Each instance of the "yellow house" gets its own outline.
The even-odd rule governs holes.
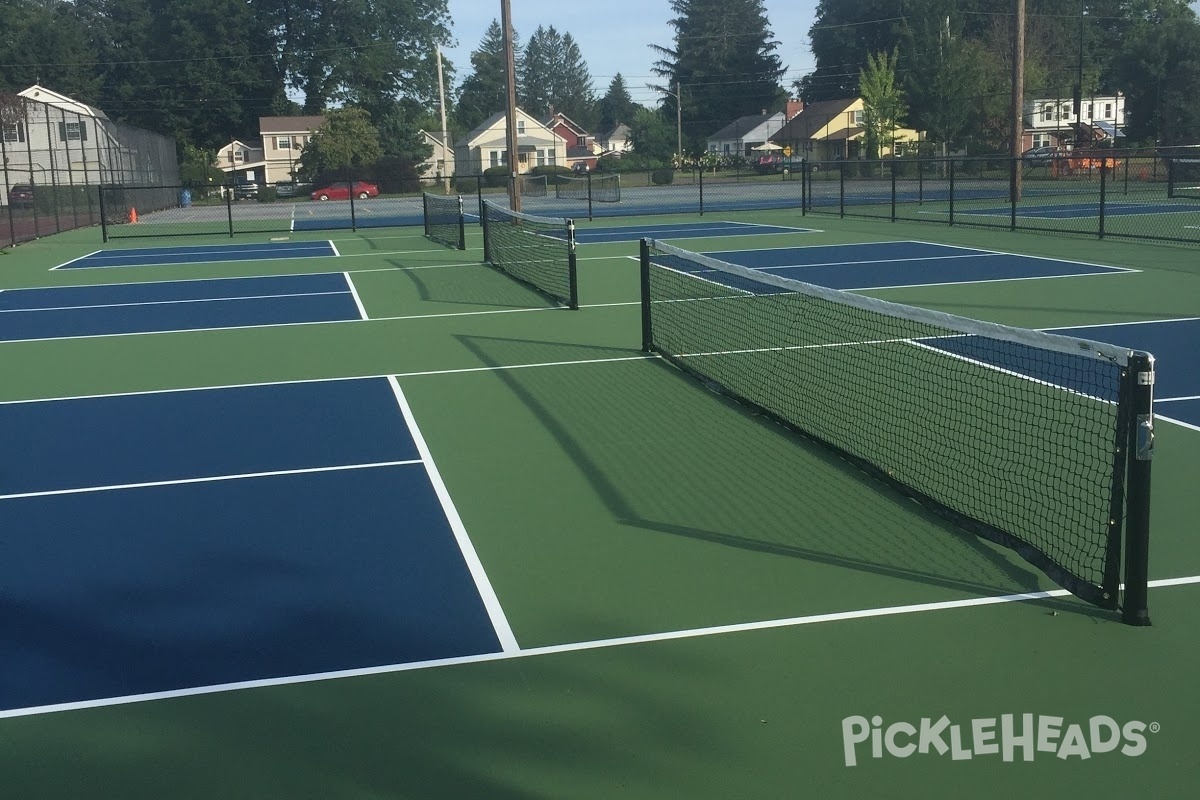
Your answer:
[[[770,137],[770,141],[790,151],[792,155],[818,161],[840,159],[855,159],[865,157],[864,100],[860,97],[816,102],[808,105]],[[904,155],[905,144],[918,142],[921,138],[920,131],[899,127],[888,133],[881,145],[881,156]]]

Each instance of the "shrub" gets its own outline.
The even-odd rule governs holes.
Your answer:
[[[501,165],[500,166],[490,167],[484,170],[485,185],[492,188],[499,188],[507,186],[510,178],[510,171],[507,166]]]
[[[278,198],[277,188],[274,186],[264,186],[259,188],[256,194],[257,201],[261,203],[270,203],[275,202]]]
[[[651,176],[652,182],[656,185],[671,185],[674,181],[674,169],[659,168],[652,171]]]

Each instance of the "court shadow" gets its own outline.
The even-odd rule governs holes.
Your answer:
[[[616,520],[627,526],[820,565],[982,595],[1036,591],[1052,584],[1014,554],[960,529],[831,452],[760,416],[726,397],[712,393],[662,360],[581,366],[566,373],[555,369],[499,370],[494,374],[514,393],[579,470]],[[531,347],[555,348],[550,342],[461,335],[456,338],[485,364],[499,366],[529,359]],[[801,570],[803,580],[852,600],[858,593],[853,586],[841,586],[838,572]],[[1107,619],[1105,613],[1068,599],[1044,601],[1048,608],[1065,608]]]
[[[386,260],[410,281],[422,301],[475,307],[516,308],[554,307],[554,303],[543,295],[484,264],[473,264],[415,269],[396,259]]]

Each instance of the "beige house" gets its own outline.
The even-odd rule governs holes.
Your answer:
[[[482,174],[486,168],[507,165],[506,114],[501,112],[489,118],[455,144],[454,157],[457,175]],[[567,141],[547,127],[534,117],[517,108],[516,125],[518,156],[517,172],[521,175],[536,166],[560,165],[565,166],[567,162]]]
[[[612,130],[601,135],[598,140],[601,147],[601,155],[618,154],[633,151],[630,128],[627,124],[618,122]]]
[[[856,159],[865,157],[864,100],[860,97],[815,102],[806,106],[780,129],[769,137],[770,141],[784,148],[786,154],[818,161],[843,159]],[[886,134],[881,146],[881,156],[904,155],[906,145],[921,140],[919,131],[898,127]]]
[[[247,141],[235,139],[217,151],[216,166],[229,175],[231,180],[245,180],[264,185],[293,181],[302,150],[325,121],[323,116],[295,116],[291,117],[259,117],[259,140]]]
[[[447,134],[445,139],[440,131],[432,133],[421,129],[420,134],[424,143],[432,147],[433,151],[429,158],[417,165],[417,174],[427,178],[440,178],[455,175],[455,158],[454,147]]]

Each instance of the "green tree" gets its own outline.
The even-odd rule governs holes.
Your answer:
[[[74,4],[60,0],[0,0],[0,76],[0,87],[17,91],[37,83],[74,97],[95,98],[102,80],[93,66],[97,58],[89,36],[86,16]]]
[[[590,73],[577,44],[570,33],[560,34],[552,25],[548,28],[539,25],[525,47],[519,84],[521,91],[519,101],[522,108],[535,116],[545,116],[555,111],[561,112],[587,128],[593,123],[595,102]]]
[[[896,67],[898,52],[893,50],[891,54],[883,53],[868,55],[867,65],[859,74],[859,91],[864,103],[863,123],[866,133],[867,158],[878,158],[883,147],[890,147],[893,133],[900,123],[906,111],[901,92],[896,82]]]
[[[1165,145],[1200,143],[1200,109],[1196,101],[1200,94],[1200,23],[1195,12],[1184,3],[1176,0],[1144,0],[1138,4],[1139,14],[1131,20],[1124,48],[1113,66],[1118,82],[1127,93],[1128,134],[1135,139],[1153,140]]]
[[[605,94],[598,103],[597,108],[598,131],[603,132],[611,131],[618,123],[631,121],[639,106],[633,102],[623,77],[620,73],[616,73]]]
[[[780,106],[785,96],[779,81],[785,70],[775,51],[778,46],[769,29],[763,0],[671,0],[670,7],[676,15],[669,23],[675,30],[674,48],[650,45],[662,57],[653,68],[653,72],[665,80],[672,91],[677,83],[682,85],[682,115],[686,149],[694,149],[710,133],[734,119]],[[666,119],[675,120],[677,98],[667,94],[661,109]]]
[[[215,166],[216,150],[207,150],[185,142],[180,147],[180,178],[183,185],[197,190],[206,191],[211,187],[222,186],[227,180],[226,174]]]
[[[430,57],[438,45],[447,45],[451,41],[447,0],[258,0],[251,5],[264,31],[268,31],[280,74],[285,77],[289,86],[304,93],[304,113],[317,114],[333,102],[361,102],[375,96],[414,96],[427,101],[431,87],[436,87],[435,65]]]
[[[375,164],[383,155],[378,131],[371,121],[369,113],[362,109],[349,107],[326,112],[326,123],[315,133],[311,142],[307,144],[301,155],[299,173],[307,180],[312,180],[321,175],[340,172],[344,167],[368,167]]]
[[[639,108],[629,122],[630,130],[630,139],[635,153],[647,159],[668,163],[671,161],[677,145],[675,128],[667,123],[661,114],[646,108]]]
[[[461,86],[456,109],[456,125],[463,130],[471,130],[492,115],[504,111],[507,105],[506,62],[504,52],[504,39],[502,29],[498,21],[493,20],[485,32],[478,49],[471,53],[470,59],[473,70],[464,80]],[[521,59],[517,57],[519,53],[519,38],[514,30],[514,59],[517,63],[518,76],[521,71]],[[518,97],[521,87],[518,83]]]

